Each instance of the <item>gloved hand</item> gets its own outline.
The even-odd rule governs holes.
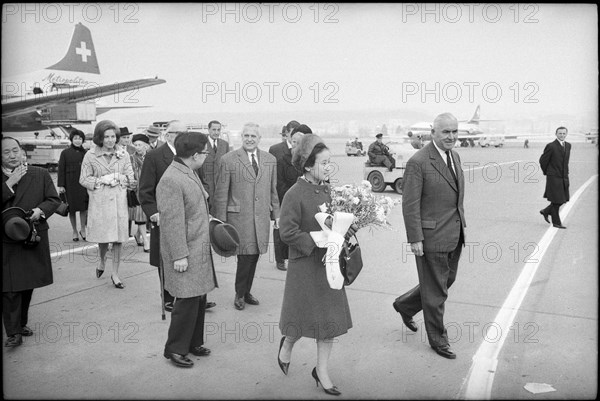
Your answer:
[[[347,232],[344,237],[347,242],[359,229],[358,227],[354,222],[349,228]]]

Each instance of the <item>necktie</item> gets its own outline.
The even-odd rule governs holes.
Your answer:
[[[214,152],[216,155],[217,151],[217,145],[216,141],[213,141],[213,146]]]
[[[256,161],[254,153],[251,154],[252,160],[252,165],[256,175],[258,176],[258,165]]]
[[[452,176],[458,188],[458,182],[457,177],[453,168],[450,155],[450,153],[447,149],[447,151],[445,151],[446,155],[448,168],[449,168]]]
[[[566,151],[565,143],[563,142],[561,142],[561,145],[563,153]]]

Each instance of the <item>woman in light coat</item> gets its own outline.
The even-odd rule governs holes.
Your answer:
[[[120,134],[120,129],[113,121],[103,120],[96,125],[93,138],[94,145],[86,154],[83,160],[79,183],[88,189],[89,201],[87,228],[87,241],[99,243],[100,265],[96,270],[96,277],[101,277],[104,272],[109,242],[113,244],[113,271],[111,278],[116,288],[123,289],[124,285],[118,276],[121,255],[122,243],[128,241],[128,210],[126,193],[127,189],[136,189],[136,183],[129,155],[122,147],[116,144]]]

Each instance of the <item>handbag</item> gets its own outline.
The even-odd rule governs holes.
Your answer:
[[[135,190],[127,190],[127,201],[128,207],[135,207],[140,206],[140,204],[136,194]]]
[[[343,248],[340,253],[339,263],[341,272],[344,277],[344,284],[347,286],[353,283],[356,278],[359,274],[363,266],[360,246],[355,235],[356,243],[350,245],[348,241],[344,241]]]
[[[61,202],[55,212],[56,213],[64,217],[68,215],[69,213],[69,206],[66,198],[66,194],[62,192],[59,196],[61,200]]]

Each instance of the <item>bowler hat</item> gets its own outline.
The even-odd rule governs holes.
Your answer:
[[[132,143],[134,143],[137,141],[141,141],[147,143],[145,144],[149,144],[149,139],[147,135],[143,134],[134,134],[132,137]]]
[[[25,241],[30,236],[32,229],[28,219],[26,219],[27,213],[22,208],[16,207],[12,207],[2,211],[3,235],[3,242],[12,243],[17,243]]]
[[[147,128],[146,133],[149,137],[159,137],[161,133],[161,132],[160,128],[152,125],[151,125]]]
[[[128,129],[128,127],[120,127],[120,136],[127,136],[132,134]]]
[[[236,228],[232,225],[221,221],[217,219],[212,219],[209,224],[210,240],[214,251],[219,255],[225,257],[229,257],[236,254],[240,243],[239,236]]]
[[[375,135],[377,137],[375,138],[380,138],[384,135],[381,133],[379,133]]]

